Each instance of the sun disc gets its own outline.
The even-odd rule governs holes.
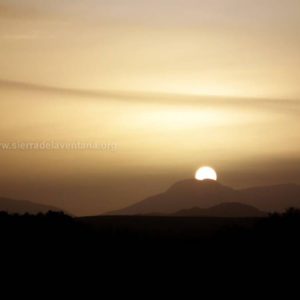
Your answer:
[[[195,179],[198,180],[202,181],[205,180],[212,180],[216,181],[217,179],[217,175],[216,171],[213,168],[206,166],[198,169],[195,174]]]

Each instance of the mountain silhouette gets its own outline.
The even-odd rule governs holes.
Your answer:
[[[263,212],[252,206],[244,204],[238,203],[222,203],[217,205],[210,208],[205,209],[196,207],[189,209],[181,210],[175,213],[174,216],[192,216],[213,217],[226,217],[233,218],[256,217],[263,217],[267,215],[267,213]]]
[[[111,212],[110,214],[132,215],[137,214],[160,213],[171,214],[183,209],[189,209],[195,207],[206,208],[225,202],[239,202],[239,193],[233,189],[225,186],[215,181],[211,180],[199,181],[192,179],[189,179],[180,181],[171,186],[166,192],[147,198],[140,202],[118,211]]]
[[[40,204],[25,200],[17,200],[8,198],[4,198],[0,197],[0,211],[4,211],[10,213],[15,213],[22,214],[27,213],[34,214],[41,213],[45,213],[49,211],[63,211],[57,207]]]
[[[300,186],[295,184],[286,184],[271,186],[259,187],[255,187],[244,189],[235,189],[223,185],[216,181],[210,180],[198,181],[194,179],[187,179],[173,184],[166,192],[149,197],[137,203],[120,210],[109,212],[110,215],[127,215],[160,214],[173,214],[181,210],[194,208],[196,207],[204,209],[223,203],[239,203],[249,205],[261,210],[269,212],[277,211],[281,212],[291,207],[300,207]]]

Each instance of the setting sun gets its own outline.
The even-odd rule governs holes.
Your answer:
[[[213,168],[205,166],[198,169],[195,174],[195,179],[198,180],[202,181],[203,180],[217,180],[217,174],[215,170]]]

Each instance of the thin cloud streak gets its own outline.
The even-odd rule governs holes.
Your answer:
[[[236,106],[241,106],[245,107],[252,106],[264,108],[285,109],[297,112],[300,108],[300,102],[296,100],[289,100],[249,98],[229,97],[198,95],[162,93],[144,92],[124,92],[120,91],[98,90],[77,89],[51,86],[22,82],[6,80],[0,79],[0,88],[4,88],[35,92],[42,92],[57,95],[61,95],[69,97],[92,98],[102,100],[107,99],[116,101],[143,102],[176,105],[201,105],[216,106],[221,105]]]

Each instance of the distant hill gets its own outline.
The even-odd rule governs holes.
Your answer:
[[[49,211],[63,211],[57,207],[40,204],[25,200],[18,200],[0,197],[0,211],[4,211],[10,213],[16,213],[21,214],[28,213],[32,214],[41,213],[45,213]]]
[[[263,217],[267,216],[267,213],[263,212],[252,206],[239,203],[221,203],[221,204],[205,209],[196,207],[189,209],[181,210],[175,213],[174,216],[192,216],[213,217],[227,217],[231,218],[258,217]]]
[[[189,209],[195,207],[206,208],[225,202],[240,202],[240,196],[239,192],[229,187],[227,187],[215,181],[208,180],[204,181],[199,181],[192,179],[188,179],[176,183],[169,188],[166,192],[147,198],[144,200],[121,210],[112,212],[109,214],[116,214],[127,215],[155,213],[171,214],[183,209]]]
[[[243,202],[247,204],[252,205],[262,210],[269,211],[273,211],[282,212],[287,209],[291,207],[300,208],[300,185],[294,184],[282,184],[278,185],[266,186],[248,188],[239,191],[242,194]]]
[[[202,181],[191,179],[176,182],[166,192],[149,197],[137,203],[120,210],[109,212],[110,215],[127,215],[160,214],[173,214],[181,210],[194,208],[197,207],[203,209],[208,208],[223,203],[239,203],[253,206],[261,210],[269,212],[277,211],[281,212],[291,207],[300,208],[300,186],[295,184],[288,184],[260,187],[256,187],[245,189],[235,189],[223,185],[215,181],[208,180]]]

